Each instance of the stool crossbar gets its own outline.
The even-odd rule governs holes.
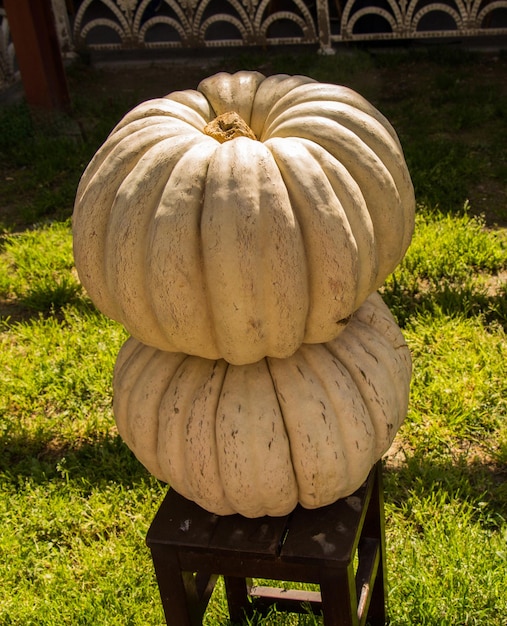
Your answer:
[[[231,622],[241,623],[245,616],[257,611],[264,613],[275,603],[278,611],[322,613],[324,626],[380,626],[385,624],[385,530],[381,462],[377,462],[363,485],[352,495],[328,506],[313,510],[307,510],[299,506],[288,516],[250,519],[237,515],[221,517],[205,511],[170,488],[151,525],[145,540],[151,551],[166,622],[170,626],[200,626],[218,576],[223,575]],[[254,585],[252,579],[317,584],[321,591],[311,591]]]

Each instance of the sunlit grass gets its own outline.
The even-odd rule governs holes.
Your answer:
[[[11,157],[0,186],[3,202],[20,203],[23,221],[33,217],[31,224],[1,220],[4,231],[0,247],[0,483],[0,624],[8,626],[161,626],[163,615],[145,534],[167,488],[146,473],[117,435],[111,409],[111,378],[116,355],[127,335],[121,327],[98,313],[81,289],[73,265],[70,223],[71,191],[89,154],[116,119],[119,103],[108,113],[106,105],[81,99],[75,112],[84,119],[98,118],[96,132],[77,145],[65,133],[53,157],[21,108],[1,144]],[[414,367],[410,409],[384,471],[388,552],[389,614],[392,626],[504,626],[507,613],[507,442],[506,231],[477,216],[477,206],[464,206],[466,174],[471,162],[459,162],[460,147],[433,170],[438,154],[423,153],[422,124],[429,114],[423,99],[411,110],[413,129],[405,135],[421,199],[413,243],[404,261],[383,287],[383,294],[400,323],[413,355]],[[272,59],[275,71],[311,73],[323,81],[339,76],[355,85],[366,81],[366,73],[407,64],[407,56],[384,58],[381,63],[362,53],[355,60],[303,58],[300,67],[286,67],[289,59]],[[435,62],[439,69],[432,81],[434,100],[447,118],[461,104],[465,87],[442,74],[445,68],[464,73],[462,62],[447,63],[424,56],[424,63]],[[408,132],[408,105],[416,99],[417,83],[406,87],[410,102],[384,99],[373,77],[370,90]],[[265,617],[256,616],[248,622],[251,626],[314,625],[323,622],[312,615],[282,615],[275,610]],[[204,621],[206,626],[227,626],[228,620],[223,584],[218,584]],[[478,121],[471,103],[456,124],[465,130]],[[492,121],[500,118],[491,98],[478,99]],[[71,160],[63,158],[70,145],[76,146]],[[506,136],[502,125],[496,137]]]

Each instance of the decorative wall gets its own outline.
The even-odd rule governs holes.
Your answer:
[[[70,56],[75,50],[102,50],[179,49],[242,46],[269,46],[299,44],[313,44],[326,54],[342,42],[438,38],[507,35],[507,0],[201,0],[52,0],[56,26],[63,53]],[[0,0],[0,87],[16,80],[15,54],[9,34],[8,22]]]
[[[105,48],[172,48],[249,45],[318,44],[324,51],[336,43],[349,41],[392,39],[412,39],[428,37],[471,36],[507,34],[507,0],[445,0],[436,2],[428,0],[142,0],[83,0],[76,12],[72,31],[76,47]]]

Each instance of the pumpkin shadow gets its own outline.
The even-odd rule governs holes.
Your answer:
[[[57,480],[78,485],[83,494],[105,484],[115,483],[130,489],[145,485],[155,480],[137,459],[117,433],[113,432],[95,435],[83,441],[55,443],[54,439],[29,436],[12,437],[7,433],[0,437],[0,471],[7,480],[17,485],[23,484],[28,479],[35,485]],[[398,455],[396,462],[387,456],[384,460],[384,491],[386,500],[395,506],[403,506],[407,499],[407,494],[415,494],[421,498],[430,497],[437,489],[446,492],[450,499],[462,499],[481,504],[483,514],[486,509],[493,515],[507,516],[507,467],[488,459],[457,452],[451,456],[432,455],[430,451],[416,451]]]
[[[10,324],[17,323],[25,323],[42,318],[53,317],[61,319],[65,308],[72,307],[83,313],[91,313],[96,312],[95,307],[84,293],[82,287],[73,279],[68,280],[64,278],[62,280],[48,281],[44,284],[34,282],[26,293],[19,295],[15,298],[0,298],[0,320],[4,320]]]
[[[387,462],[383,473],[385,502],[403,512],[407,517],[411,516],[411,502],[430,501],[437,496],[447,502],[455,501],[468,503],[476,513],[475,518],[484,526],[490,528],[497,527],[501,520],[507,518],[507,467],[501,463],[477,457],[469,459],[466,454],[457,455],[453,458],[436,458],[423,452],[417,452],[406,457],[402,462],[392,464]]]
[[[440,314],[448,316],[477,317],[481,316],[487,324],[499,323],[507,331],[507,281],[504,277],[503,283],[499,277],[499,283],[494,291],[472,285],[455,284],[444,280],[439,284],[424,290],[418,289],[406,288],[394,283],[383,289],[382,295],[384,300],[397,320],[401,328],[407,325],[411,318],[423,314],[435,315]]]
[[[108,433],[90,436],[85,440],[77,440],[71,443],[55,441],[52,437],[23,436],[13,437],[7,434],[0,438],[0,472],[13,483],[20,484],[29,479],[33,484],[44,484],[50,481],[58,480],[79,485],[81,491],[85,492],[103,484],[117,483],[127,488],[132,488],[153,480],[145,468],[137,460],[117,433]]]

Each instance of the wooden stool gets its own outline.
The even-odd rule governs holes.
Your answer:
[[[221,517],[207,512],[170,489],[155,517],[145,539],[151,551],[166,621],[169,626],[200,626],[218,575],[223,575],[231,621],[240,622],[255,610],[264,612],[274,603],[278,611],[322,613],[325,626],[361,626],[368,622],[372,626],[385,625],[385,535],[381,465],[380,461],[373,469],[363,486],[352,495],[320,509],[306,510],[299,506],[288,516],[250,519],[237,515]],[[251,578],[319,584],[321,591],[286,590],[275,587],[252,586]]]

